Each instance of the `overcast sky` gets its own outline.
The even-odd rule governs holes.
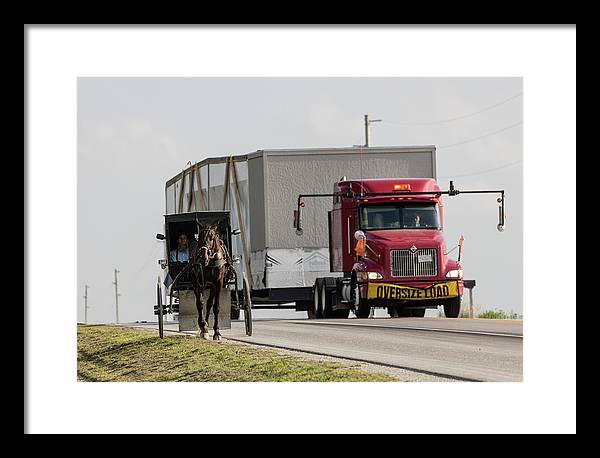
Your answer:
[[[498,233],[496,195],[445,197],[447,246],[452,246],[464,234],[463,264],[466,278],[478,280],[474,293],[476,305],[482,309],[498,308],[523,314],[522,221],[522,80],[518,78],[79,78],[78,83],[78,322],[84,319],[83,294],[85,284],[90,284],[88,322],[111,322],[115,320],[114,269],[119,268],[119,321],[152,320],[157,276],[163,274],[156,261],[163,256],[163,245],[154,236],[163,230],[164,183],[185,168],[188,161],[196,162],[211,156],[236,155],[269,148],[342,147],[364,142],[363,114],[384,120],[371,126],[370,146],[435,144],[437,148],[437,172],[441,187],[446,189],[451,178],[458,189],[506,189],[507,230]]]

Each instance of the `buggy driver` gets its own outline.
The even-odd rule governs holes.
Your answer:
[[[180,232],[177,238],[177,248],[173,248],[170,253],[170,262],[185,262],[189,261],[189,256],[188,237],[185,232]]]

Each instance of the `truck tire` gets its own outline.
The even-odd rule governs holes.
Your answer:
[[[413,317],[424,317],[426,312],[426,309],[424,308],[420,309],[414,309],[409,312],[411,312],[410,316]]]
[[[458,318],[460,313],[461,303],[461,298],[460,296],[447,300],[443,305],[446,318]]]
[[[329,293],[332,291],[328,291],[327,285],[325,281],[321,281],[321,285],[320,305],[321,309],[321,318],[331,318],[332,316],[331,294]]]
[[[317,285],[315,284],[312,289],[312,298],[306,310],[307,315],[309,320],[313,320],[318,317],[317,316],[317,308],[319,304],[319,300],[317,296]]]
[[[316,319],[318,314],[318,307],[320,295],[318,289],[318,282],[316,282],[312,289],[312,299],[309,304],[307,310],[308,319]]]
[[[359,305],[356,309],[355,313],[357,318],[368,318],[370,314],[372,308],[368,305]]]

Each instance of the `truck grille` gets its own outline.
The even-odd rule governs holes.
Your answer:
[[[409,250],[390,250],[391,266],[391,275],[395,277],[412,277],[437,276],[437,249],[419,249],[413,253]],[[419,263],[419,257],[422,258],[429,256],[431,260],[422,260]]]

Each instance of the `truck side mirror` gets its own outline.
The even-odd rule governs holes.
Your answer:
[[[165,240],[165,235],[158,233],[156,235],[156,239],[161,240]]]
[[[497,230],[503,233],[505,224],[504,203],[504,196],[501,197],[496,200],[500,204],[498,208],[499,212],[499,222],[497,226]]]

